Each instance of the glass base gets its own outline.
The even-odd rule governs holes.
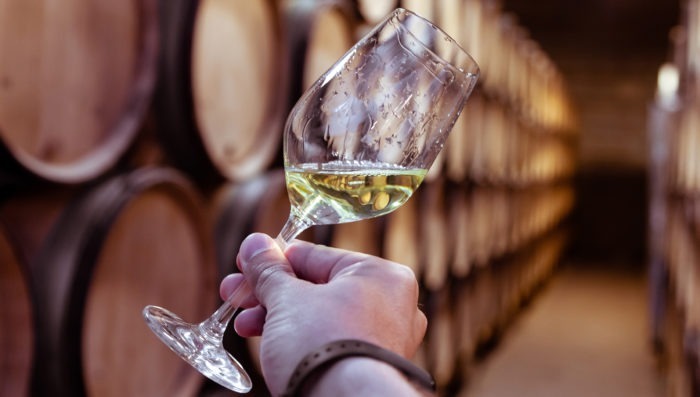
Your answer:
[[[237,392],[246,393],[252,389],[252,381],[241,365],[224,349],[221,339],[206,332],[202,326],[185,322],[172,312],[157,306],[146,306],[143,311],[143,315],[149,328],[174,352],[208,378],[224,387]]]

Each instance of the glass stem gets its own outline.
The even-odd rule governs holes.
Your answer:
[[[199,325],[200,332],[213,340],[221,341],[228,324],[231,320],[240,306],[244,298],[250,295],[252,291],[247,281],[244,280],[231,294],[224,302],[215,313]],[[305,229],[311,226],[311,223],[300,217],[292,211],[284,226],[275,240],[283,251],[289,242]]]
[[[241,304],[244,298],[250,295],[252,291],[247,281],[244,280],[229,296],[219,308],[209,318],[199,325],[200,331],[213,340],[221,341],[228,324]]]
[[[289,217],[275,240],[283,251],[289,242],[297,236],[303,231],[311,226],[312,224],[307,218],[300,216],[296,211],[292,210],[290,213]]]

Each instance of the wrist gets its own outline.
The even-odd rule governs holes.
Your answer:
[[[414,382],[427,390],[434,391],[434,381],[429,373],[418,367],[402,356],[373,344],[359,340],[339,340],[321,346],[306,355],[299,363],[290,378],[283,396],[287,397],[300,396],[301,387],[315,385],[314,381],[319,382],[329,374],[333,383],[327,383],[327,387],[333,386],[336,390],[333,395],[348,391],[357,394],[358,378],[360,376],[360,385],[370,387],[366,391],[371,394],[382,395],[379,391],[386,387],[390,390],[399,387],[409,390]],[[379,370],[385,366],[390,370],[389,374],[385,368],[379,378],[375,369]],[[327,372],[339,363],[343,364],[329,373]],[[346,378],[338,375],[353,375]],[[359,357],[364,360],[358,362]],[[343,369],[340,374],[338,368]],[[356,372],[356,368],[363,371]],[[377,389],[376,393],[371,391]],[[345,373],[351,370],[354,372]],[[377,368],[367,368],[369,366]]]
[[[406,379],[405,375],[389,364],[369,357],[350,357],[332,364],[326,369],[318,373],[306,383],[300,394],[304,397],[351,396],[404,396],[408,397],[415,396],[423,396],[415,386]]]

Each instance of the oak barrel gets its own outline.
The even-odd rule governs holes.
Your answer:
[[[22,184],[37,178],[62,183],[81,183],[101,175],[115,165],[134,139],[150,102],[156,78],[157,50],[157,17],[156,0],[100,1],[79,0],[55,1],[32,0],[28,1],[6,1],[0,4],[0,100],[0,184]]]
[[[448,394],[446,390],[455,375],[459,347],[454,325],[456,319],[455,308],[450,287],[446,286],[438,291],[431,292],[427,305],[429,309],[429,324],[425,340],[428,346],[429,357],[428,361],[429,369],[435,380],[439,394]]]
[[[407,266],[412,269],[417,278],[420,279],[422,275],[419,223],[419,215],[418,198],[412,197],[398,209],[391,213],[386,215],[384,223],[383,256],[387,259]]]
[[[469,195],[465,186],[457,185],[452,188],[449,193],[449,206],[451,215],[448,221],[448,226],[454,242],[452,246],[453,248],[451,265],[452,275],[457,278],[463,278],[468,276],[471,270],[473,264],[472,251],[472,243],[469,226],[471,219],[469,204]]]
[[[399,5],[399,0],[355,0],[357,4],[357,8],[365,23],[366,24],[373,26],[379,23]]]
[[[185,0],[160,2],[162,49],[159,69],[160,75],[155,104],[160,141],[172,163],[193,177],[197,183],[206,185],[217,184],[223,180],[238,181],[250,178],[269,167],[278,155],[283,121],[286,116],[287,84],[286,50],[284,46],[276,1]]]
[[[375,256],[381,256],[382,248],[383,218],[378,217],[359,221],[340,224],[332,226],[332,235],[330,245],[336,248],[359,252]]]
[[[412,0],[400,0],[400,7],[404,8],[415,13],[420,16],[430,21],[434,21],[436,13],[436,5],[434,1]]]
[[[422,184],[419,191],[419,217],[420,221],[419,234],[424,286],[429,290],[438,290],[444,287],[448,279],[452,257],[452,249],[454,242],[454,237],[449,229],[447,202],[447,187],[445,178],[441,175],[438,179]]]
[[[324,1],[292,0],[287,2],[283,10],[286,42],[289,50],[290,89],[289,94],[289,109],[293,106],[306,89],[312,85],[320,76],[350,49],[355,42],[356,9],[349,1],[333,0]]]
[[[161,343],[149,330],[141,316],[144,305],[155,304],[169,308],[189,321],[200,321],[213,311],[217,289],[214,282],[213,246],[203,205],[198,193],[180,173],[166,168],[144,168],[105,180],[89,188],[68,205],[46,239],[35,261],[32,287],[36,294],[36,333],[37,337],[33,385],[35,395],[90,396],[158,395],[193,396],[204,378]]]
[[[33,331],[33,305],[28,283],[29,271],[27,265],[23,260],[13,238],[3,224],[0,224],[0,396],[7,397],[28,395],[29,391],[33,349],[35,343]]]

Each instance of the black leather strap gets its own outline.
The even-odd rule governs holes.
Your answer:
[[[373,358],[391,365],[401,372],[411,380],[428,389],[435,391],[435,383],[431,375],[408,360],[395,353],[370,343],[358,340],[339,340],[322,346],[304,357],[298,365],[290,378],[286,390],[281,397],[292,397],[296,396],[305,380],[318,369],[347,357],[360,356]]]

